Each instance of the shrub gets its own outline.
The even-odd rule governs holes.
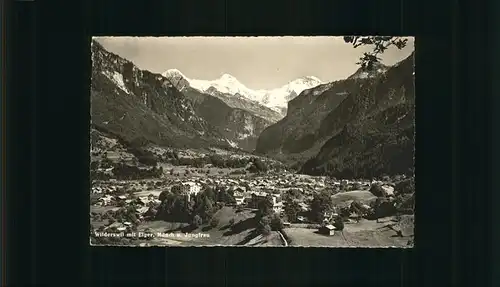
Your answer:
[[[402,193],[406,194],[415,192],[415,184],[414,179],[413,177],[399,182],[395,185],[395,192],[398,193]]]
[[[268,236],[271,232],[271,227],[268,225],[266,225],[262,227],[261,232],[263,235]]]
[[[381,185],[377,184],[372,184],[372,186],[370,188],[370,192],[374,195],[378,197],[383,197],[385,195],[385,191],[382,187]]]
[[[269,217],[266,216],[261,218],[258,224],[257,230],[262,234],[265,235],[269,235],[271,231],[272,230],[270,225],[271,221],[269,218]]]
[[[202,219],[199,215],[195,215],[193,218],[192,222],[191,223],[192,226],[197,228],[198,227],[202,224]]]
[[[99,162],[95,161],[93,161],[92,163],[91,161],[90,168],[90,169],[95,171],[96,170],[97,170],[99,166]]]
[[[282,220],[276,213],[272,218],[270,224],[271,230],[278,231],[282,230],[284,227]]]
[[[211,227],[215,227],[219,224],[219,220],[218,219],[214,217],[214,218],[211,219],[210,224]]]
[[[356,182],[355,181],[352,185],[352,190],[360,190],[362,187],[360,183]]]
[[[336,219],[333,225],[334,225],[335,229],[338,230],[342,231],[344,228],[344,223],[342,218],[340,217]]]

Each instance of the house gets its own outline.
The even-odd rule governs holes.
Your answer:
[[[330,236],[334,235],[334,231],[335,229],[333,225],[329,224],[328,225],[322,226],[318,229],[318,231],[321,235],[322,234]]]
[[[389,185],[383,185],[382,188],[383,189],[386,196],[394,196],[394,187]]]
[[[283,211],[283,202],[275,202],[273,205],[273,210],[274,212],[279,214],[280,213]]]
[[[297,219],[299,222],[303,222],[306,221],[306,217],[302,216],[298,216]]]
[[[181,191],[187,195],[188,201],[190,200],[191,195],[195,195],[199,193],[201,190],[201,185],[197,183],[193,182],[183,182],[181,186]]]
[[[300,202],[299,205],[301,209],[302,212],[305,212],[309,210],[309,206],[305,203],[304,202]]]
[[[242,193],[246,192],[246,188],[245,188],[241,186],[235,186],[233,190],[235,193]]]
[[[245,196],[243,195],[239,195],[234,197],[236,201],[236,205],[240,205],[244,204],[245,200]]]
[[[106,195],[106,196],[99,198],[99,202],[101,202],[101,204],[99,205],[105,206],[109,205],[113,200],[113,197],[110,195]]]
[[[137,208],[136,210],[139,214],[143,214],[147,212],[149,209],[148,207],[140,207],[142,208]]]
[[[105,230],[109,230],[116,229],[120,231],[125,230],[126,228],[124,229],[125,226],[121,223],[119,222],[115,222],[111,224],[106,227],[105,226]]]
[[[135,204],[136,203],[140,205],[146,205],[151,201],[156,199],[154,197],[150,197],[142,196],[144,197],[139,197],[135,200]]]
[[[92,187],[92,193],[102,193],[103,191],[101,187]]]

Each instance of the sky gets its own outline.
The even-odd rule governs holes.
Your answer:
[[[320,37],[94,37],[98,42],[102,44],[104,48],[132,62],[141,69],[150,71],[154,73],[162,73],[169,69],[179,69],[187,78],[205,80],[215,80],[225,73],[233,76],[250,89],[271,89],[280,87],[298,78],[306,76],[314,76],[326,82],[344,79],[354,73],[359,67],[356,63],[364,52],[369,51],[373,48],[369,46],[354,48],[349,44],[344,42],[343,37],[325,37]],[[410,37],[406,47],[400,51],[394,47],[387,50],[381,57],[383,64],[392,65],[406,58],[414,49],[414,38]]]

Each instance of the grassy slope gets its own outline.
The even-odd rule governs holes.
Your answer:
[[[346,224],[343,232],[344,236],[338,231],[332,236],[327,236],[317,233],[317,229],[297,228],[286,228],[283,232],[291,239],[290,246],[339,247],[412,247],[407,245],[408,240],[413,239],[414,229],[413,216],[408,216],[407,221],[395,227],[402,230],[404,237],[396,237],[396,232],[384,226],[391,223],[390,218],[386,218],[378,224],[374,221],[364,220],[360,221],[360,223]]]
[[[245,210],[238,213],[231,207],[224,207],[213,216],[218,219],[219,223],[216,227],[212,228],[205,225],[193,230],[189,230],[190,234],[195,234],[199,233],[208,234],[209,238],[192,238],[184,237],[165,240],[157,239],[158,244],[177,244],[182,246],[197,245],[210,245],[253,246],[281,246],[282,244],[278,234],[274,231],[269,237],[264,237],[256,233],[255,229],[257,224],[253,218],[255,215],[251,210]],[[177,223],[172,223],[159,221],[148,222],[141,225],[140,229],[150,228],[153,232],[182,232],[185,225]],[[236,220],[234,225],[231,229],[228,222],[232,219]]]

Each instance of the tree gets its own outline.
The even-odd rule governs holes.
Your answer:
[[[213,203],[208,197],[204,196],[203,196],[201,200],[201,204],[198,209],[197,212],[201,217],[203,220],[203,222],[206,222],[211,219],[214,213],[214,210]]]
[[[235,221],[234,218],[232,218],[229,220],[229,224],[230,226],[234,225]]]
[[[210,226],[214,228],[215,227],[219,224],[219,219],[218,219],[215,217],[213,217],[210,222]]]
[[[180,185],[175,185],[171,187],[171,192],[174,194],[181,194],[182,192],[182,186]]]
[[[290,222],[296,222],[297,220],[298,215],[301,210],[301,208],[298,202],[292,198],[288,198],[284,203],[284,212]]]
[[[269,217],[267,216],[263,216],[259,221],[257,228],[258,232],[259,232],[264,235],[269,235],[271,231],[271,227],[270,225],[271,221]]]
[[[386,193],[386,192],[381,185],[375,183],[371,186],[369,191],[374,195],[378,197],[384,197]]]
[[[271,233],[271,229],[270,225],[266,225],[261,229],[261,233],[266,236],[267,236]]]
[[[330,195],[331,194],[329,194],[325,192],[321,192],[314,195],[313,199],[311,203],[311,214],[313,215],[313,219],[317,222],[319,222],[323,221],[325,213],[331,211],[333,208],[333,201]]]
[[[344,228],[344,223],[342,217],[339,217],[335,219],[334,224],[333,224],[336,230],[342,231]]]
[[[271,230],[277,231],[281,231],[284,227],[282,220],[279,216],[278,214],[274,214],[271,219],[270,224]]]
[[[399,49],[403,49],[407,45],[408,39],[404,39],[403,37],[381,36],[345,36],[343,40],[347,43],[350,43],[356,48],[360,46],[367,45],[374,45],[372,52],[365,52],[357,64],[361,65],[363,69],[372,70],[375,64],[380,62],[380,58],[378,56],[386,51],[389,47],[394,46]]]
[[[172,175],[174,174],[174,169],[172,169],[174,168],[170,169],[169,174]]]
[[[111,168],[113,165],[112,161],[109,158],[105,157],[104,157],[100,164],[102,168]]]
[[[166,199],[168,194],[169,194],[168,190],[165,190],[161,192],[159,196],[159,200],[162,202]]]
[[[234,197],[230,192],[223,188],[221,188],[218,193],[217,196],[217,201],[222,202],[228,204],[234,204],[236,201]]]
[[[354,182],[352,185],[352,190],[360,190],[362,187],[360,183],[358,182]]]
[[[264,198],[260,199],[258,199],[257,206],[258,210],[257,215],[257,217],[263,217],[267,216],[271,214],[273,210],[273,201],[272,196],[269,196],[269,195]]]
[[[199,215],[195,215],[192,220],[191,225],[196,228],[200,226],[201,224],[202,226],[202,219]]]
[[[94,171],[97,170],[99,166],[99,162],[95,161],[93,161],[92,163],[91,161],[90,168],[93,172]]]
[[[286,193],[286,195],[294,199],[298,199],[298,198],[302,197],[302,193],[299,189],[293,188],[291,189],[289,189]]]
[[[216,199],[216,195],[212,187],[209,186],[205,187],[205,188],[203,192],[204,196],[208,197],[211,201],[215,201]]]

